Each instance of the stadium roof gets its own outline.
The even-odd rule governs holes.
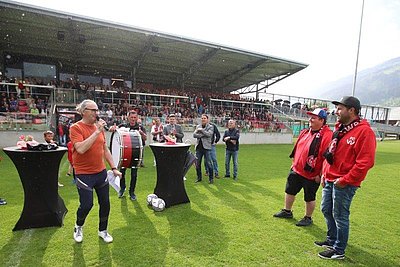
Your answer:
[[[109,78],[116,77],[143,83],[149,83],[163,87],[189,88],[229,92],[264,82],[271,85],[305,68],[306,64],[211,43],[163,33],[118,23],[95,19],[10,1],[0,1],[0,50],[3,62],[6,55],[28,55],[36,58],[44,58],[54,62],[63,73],[72,73],[87,74]]]

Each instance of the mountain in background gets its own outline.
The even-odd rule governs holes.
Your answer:
[[[356,86],[355,96],[359,98],[362,104],[388,106],[400,106],[400,57],[398,57],[371,68],[358,72]],[[328,99],[339,99],[345,95],[351,95],[351,93],[353,82],[353,76],[349,76],[333,82],[329,83],[315,91],[314,94],[317,98]]]

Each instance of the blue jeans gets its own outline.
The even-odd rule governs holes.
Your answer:
[[[59,145],[62,146],[66,146],[66,135],[65,134],[61,136],[59,136]]]
[[[196,152],[197,161],[196,170],[197,176],[197,180],[202,180],[202,177],[201,166],[203,155],[205,159],[206,169],[208,170],[209,178],[210,181],[213,180],[213,173],[211,161],[211,150],[203,149],[197,149]]]
[[[344,254],[347,244],[349,236],[349,227],[350,205],[358,187],[348,185],[344,188],[339,188],[334,186],[333,182],[327,182],[324,187],[322,193],[321,210],[325,218],[327,226],[327,241],[332,244],[334,249],[338,252]]]
[[[215,176],[219,175],[218,164],[216,156],[216,145],[212,145],[210,156],[211,158],[211,166],[214,171]],[[206,164],[206,161],[204,165],[206,173],[209,174]]]
[[[230,176],[230,162],[232,156],[233,164],[233,175],[235,179],[237,177],[238,165],[238,151],[234,151],[226,150],[225,161],[226,176]]]

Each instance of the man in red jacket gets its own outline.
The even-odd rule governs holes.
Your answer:
[[[301,132],[290,156],[293,160],[290,172],[287,179],[285,194],[285,208],[273,215],[274,217],[283,218],[293,218],[292,207],[296,196],[303,187],[305,206],[305,216],[295,225],[299,226],[308,226],[312,224],[312,215],[315,208],[316,200],[316,193],[319,187],[322,167],[324,159],[323,155],[327,148],[329,143],[332,138],[332,132],[326,123],[327,115],[325,110],[318,108],[311,112],[306,112],[309,116],[309,128],[305,129]]]
[[[359,115],[361,108],[360,102],[357,98],[350,96],[345,96],[339,101],[331,102],[336,105],[337,122],[333,136],[325,155],[326,160],[323,166],[323,174],[321,182],[323,189],[322,195],[321,210],[324,215],[327,226],[327,235],[326,240],[320,242],[316,241],[315,245],[325,247],[325,251],[319,253],[320,257],[326,259],[344,259],[349,233],[349,219],[351,202],[356,191],[366,176],[369,169],[373,167],[374,163],[376,146],[376,137],[369,124],[365,119],[361,119]]]

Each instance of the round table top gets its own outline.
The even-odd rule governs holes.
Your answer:
[[[192,144],[180,143],[173,144],[163,143],[153,143],[149,144],[150,146],[161,147],[190,147],[191,145]]]
[[[19,147],[15,146],[11,147],[7,147],[3,148],[4,151],[17,152],[23,153],[30,152],[28,153],[41,152],[52,152],[61,151],[65,151],[68,149],[65,147],[57,147],[57,149],[53,150],[41,150],[43,151],[35,150],[30,150],[20,149]]]

